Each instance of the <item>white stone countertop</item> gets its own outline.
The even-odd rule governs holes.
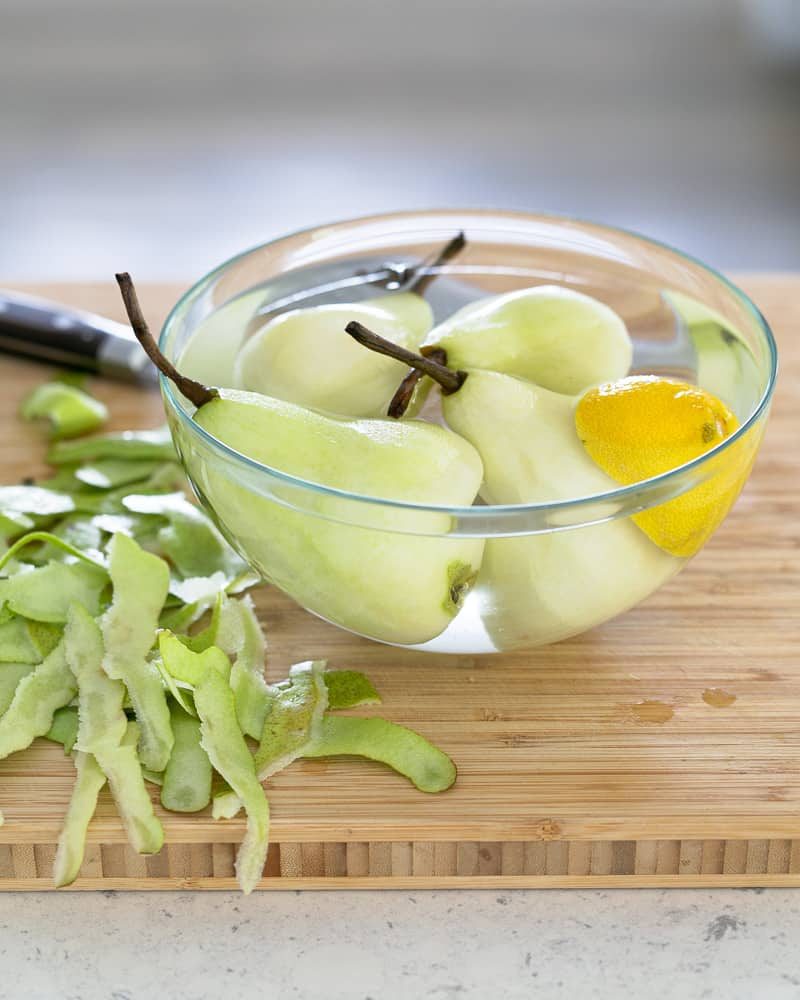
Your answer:
[[[800,997],[800,894],[792,890],[725,890],[539,891],[365,892],[268,892],[245,898],[229,892],[0,894],[0,996],[5,1000],[236,1000],[253,997],[311,1000],[515,1000],[534,996],[555,1000],[599,1000],[637,997],[683,1000],[781,1000]]]

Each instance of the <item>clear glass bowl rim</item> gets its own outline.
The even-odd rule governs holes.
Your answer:
[[[596,523],[598,519],[589,512],[594,505],[623,504],[637,498],[636,510],[642,510],[685,492],[704,480],[703,468],[746,434],[767,411],[777,379],[778,353],[773,333],[762,313],[746,293],[721,273],[698,259],[663,242],[634,231],[572,216],[551,213],[469,208],[438,209],[410,210],[355,217],[303,228],[250,247],[221,263],[193,284],[178,300],[167,315],[159,337],[159,345],[169,358],[168,341],[173,327],[184,307],[201,295],[230,267],[249,256],[291,240],[335,227],[421,218],[428,216],[451,217],[457,229],[461,216],[485,217],[488,224],[509,220],[585,226],[612,236],[625,236],[656,249],[668,252],[701,269],[721,284],[737,298],[751,316],[765,341],[769,352],[769,378],[763,394],[749,416],[732,435],[701,456],[657,476],[601,493],[547,503],[473,506],[465,507],[414,503],[355,493],[306,480],[257,461],[233,449],[198,425],[177,398],[175,386],[163,375],[159,377],[165,400],[191,434],[196,435],[228,460],[245,466],[249,472],[260,472],[293,488],[362,504],[419,513],[447,514],[460,520],[491,521],[493,517],[507,522],[510,515],[524,517],[541,513],[551,517],[566,514],[565,526],[578,526],[580,521],[572,519],[585,507],[589,515],[585,523]],[[686,478],[686,487],[671,494],[670,483]],[[631,511],[618,511],[612,518]]]

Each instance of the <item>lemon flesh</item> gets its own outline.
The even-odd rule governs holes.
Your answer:
[[[579,401],[575,411],[575,427],[586,451],[598,467],[619,483],[627,486],[656,476],[692,461],[719,445],[739,427],[738,419],[724,403],[700,387],[655,376],[633,376],[590,389]],[[691,557],[702,547],[727,514],[747,478],[756,451],[751,436],[732,445],[710,461],[704,481],[674,499],[633,516],[633,520],[660,547],[674,556]]]

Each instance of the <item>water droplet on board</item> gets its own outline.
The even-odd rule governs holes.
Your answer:
[[[642,723],[657,724],[663,724],[673,718],[674,714],[674,709],[670,704],[655,700],[645,700],[631,706],[631,709],[637,721]]]
[[[736,700],[736,696],[729,693],[719,688],[709,688],[704,691],[702,695],[703,700],[709,705],[716,708],[726,708],[733,704]]]

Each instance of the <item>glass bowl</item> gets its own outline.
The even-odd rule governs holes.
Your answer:
[[[193,407],[162,377],[162,387],[170,428],[194,489],[229,541],[263,576],[312,613],[353,632],[383,642],[436,652],[487,653],[550,643],[590,629],[642,601],[676,573],[719,526],[746,481],[763,434],[776,373],[776,347],[768,326],[754,304],[724,277],[682,253],[632,233],[572,219],[496,211],[444,210],[371,216],[303,231],[249,250],[218,267],[192,287],[174,307],[161,333],[160,347],[185,373],[214,386],[229,386],[236,352],[272,309],[376,295],[375,275],[382,288],[397,287],[409,267],[430,259],[459,230],[466,232],[467,246],[428,287],[437,322],[470,299],[540,284],[558,284],[583,291],[610,305],[624,319],[634,343],[633,372],[663,374],[698,383],[728,403],[741,426],[722,443],[691,462],[650,479],[597,494],[539,504],[457,507],[416,504],[360,495],[297,478],[247,458],[210,435],[192,419]],[[676,552],[664,551],[643,529],[647,518],[679,516],[691,504],[693,539]],[[473,567],[471,588],[465,586],[464,566]]]

